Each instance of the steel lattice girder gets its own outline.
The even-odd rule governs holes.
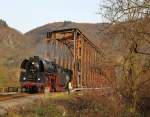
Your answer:
[[[100,47],[95,46],[80,30],[75,28],[67,28],[69,29],[55,30],[47,33],[46,43],[47,45],[51,43],[52,41],[56,41],[62,44],[61,46],[64,45],[69,49],[72,54],[73,60],[69,61],[71,60],[63,61],[65,60],[59,60],[61,65],[65,67],[68,67],[70,63],[72,64],[70,68],[73,70],[73,81],[74,87],[80,88],[84,87],[88,87],[88,88],[92,87],[93,88],[97,88],[101,87],[103,82],[105,83],[106,82],[104,76],[103,76],[99,73],[99,69],[98,69],[100,65],[101,52],[99,48]],[[49,56],[48,54],[45,55]],[[56,45],[59,46],[61,45]],[[60,57],[59,59],[61,59]]]

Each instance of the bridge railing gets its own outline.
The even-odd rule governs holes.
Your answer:
[[[20,92],[21,91],[21,87],[1,87],[0,89],[0,93],[5,93],[16,92]]]

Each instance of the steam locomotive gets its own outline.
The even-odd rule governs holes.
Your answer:
[[[55,91],[53,92],[60,91],[65,91],[67,88],[70,81],[71,83],[72,78],[72,74],[73,74],[72,70],[65,68],[64,68],[61,66],[52,61],[48,61],[39,57],[40,56],[33,56],[35,57],[31,57],[28,59],[23,60],[20,67],[21,67],[20,80],[21,85],[22,89],[26,92],[33,93],[40,92],[44,92],[45,88],[45,87],[49,87],[49,91]]]

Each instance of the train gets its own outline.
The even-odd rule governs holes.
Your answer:
[[[70,84],[72,80],[72,76],[73,72],[72,70],[67,68],[63,68],[63,67],[57,64],[53,61],[49,61],[39,57],[40,56],[35,56],[31,57],[27,58],[29,59],[24,59],[21,64],[20,69],[21,69],[20,76],[20,82],[21,88],[23,92],[34,93],[39,93],[37,92],[44,93],[46,87],[51,92],[57,92],[69,90],[68,88],[69,82]]]

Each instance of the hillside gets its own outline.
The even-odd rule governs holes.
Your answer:
[[[4,84],[7,85],[7,83],[14,80],[15,82],[17,75],[16,77],[17,69],[19,68],[21,60],[25,57],[31,54],[32,53],[31,44],[32,46],[32,41],[26,38],[23,34],[16,30],[8,26],[6,22],[2,20],[0,20],[0,86]],[[12,80],[7,80],[10,79]],[[15,75],[12,75],[13,74]]]
[[[0,20],[0,59],[1,59],[5,58],[7,62],[7,64],[9,64],[13,62],[13,61],[15,62],[22,58],[30,53],[30,51],[27,52],[28,48],[30,50],[32,46],[32,40],[30,40],[23,35],[23,34],[16,30],[10,27],[5,23],[4,23],[5,21]],[[5,63],[6,62],[2,63],[5,64]]]

